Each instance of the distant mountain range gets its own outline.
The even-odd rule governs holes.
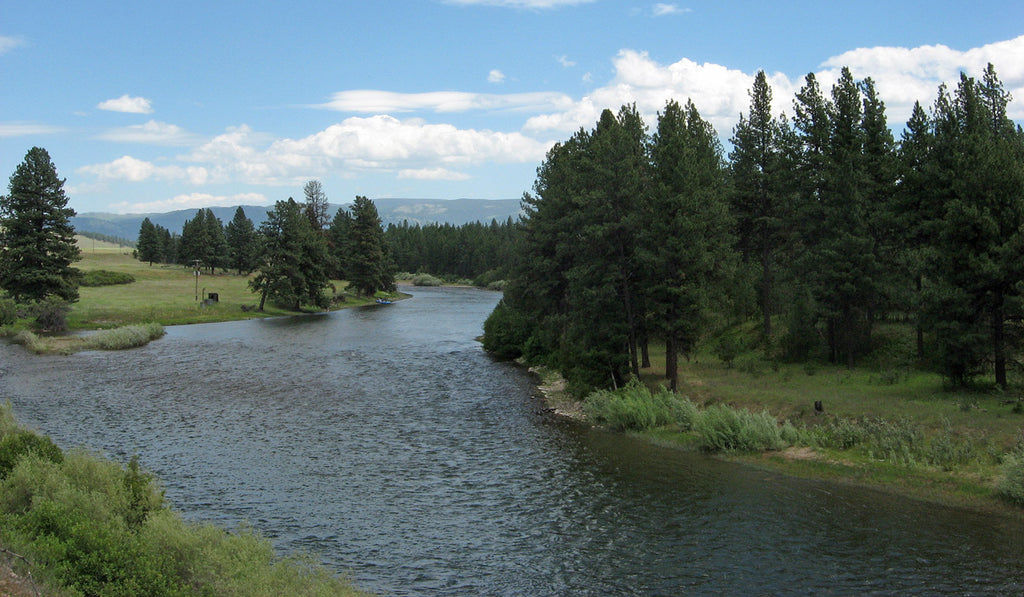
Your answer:
[[[519,199],[486,200],[482,199],[458,199],[450,200],[381,198],[373,200],[385,228],[389,224],[400,224],[404,221],[414,224],[424,225],[434,223],[459,225],[475,222],[489,223],[493,220],[504,223],[508,218],[517,219],[521,212]],[[199,209],[190,209],[163,213],[135,214],[83,213],[70,219],[76,231],[102,234],[132,240],[137,238],[142,221],[147,217],[154,223],[180,235],[184,222],[193,218]],[[265,220],[267,212],[274,206],[241,206],[246,214],[257,226]],[[212,212],[226,225],[233,218],[238,206],[230,207],[212,207]],[[349,208],[351,204],[331,205],[329,214],[333,217],[339,207]]]

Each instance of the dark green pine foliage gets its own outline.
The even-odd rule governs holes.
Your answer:
[[[380,218],[374,203],[364,196],[356,196],[351,209],[351,224],[348,243],[350,251],[347,257],[347,280],[359,295],[371,295],[379,290],[390,292],[395,291],[394,276],[394,267],[390,258]]]
[[[259,241],[256,229],[251,219],[247,217],[242,207],[238,207],[232,219],[225,227],[224,233],[227,246],[227,259],[226,266],[237,271],[238,275],[246,275],[255,270],[259,262]]]
[[[304,304],[326,309],[330,301],[323,291],[331,285],[328,273],[329,258],[325,239],[314,231],[300,204],[290,198],[286,201],[278,201],[260,226],[262,252],[257,274],[249,283],[250,288],[261,295],[259,308],[262,312],[268,298],[287,308],[298,311]]]
[[[207,244],[206,246],[204,262],[209,268],[211,274],[215,273],[216,268],[223,268],[228,266],[229,248],[227,242],[223,224],[219,218],[217,218],[211,209],[205,209],[204,225]]]
[[[751,101],[749,115],[742,115],[734,130],[730,155],[731,192],[730,197],[731,211],[736,220],[737,244],[745,262],[758,265],[759,273],[757,288],[757,300],[761,313],[761,324],[766,353],[771,351],[773,333],[772,316],[778,307],[777,288],[780,258],[784,258],[792,222],[791,155],[787,152],[788,126],[784,120],[773,116],[771,110],[772,92],[764,72],[759,70],[749,93]]]
[[[141,224],[136,246],[137,258],[141,261],[148,262],[152,267],[153,263],[162,261],[163,257],[163,240],[156,227],[147,216]]]
[[[53,295],[69,303],[78,300],[77,270],[70,266],[81,257],[70,220],[76,212],[67,206],[68,199],[63,190],[64,180],[60,179],[47,151],[34,146],[17,167],[9,182],[9,194],[0,198],[0,286],[17,302],[42,300]]]
[[[1010,98],[990,64],[980,82],[962,74],[955,96],[951,101],[941,93],[935,111],[934,173],[953,176],[950,186],[939,190],[943,201],[942,220],[937,226],[927,298],[930,323],[938,344],[941,369],[953,382],[966,384],[990,362],[997,386],[1007,387],[1007,361],[1019,342],[1009,321],[1019,321],[1024,314],[1019,281],[1024,277],[1024,134],[1005,113]]]
[[[349,279],[350,259],[352,253],[351,238],[352,218],[350,213],[343,208],[339,208],[331,222],[327,232],[328,251],[331,259],[330,269],[332,278],[342,280]]]
[[[671,100],[660,115],[651,148],[654,177],[651,207],[654,216],[645,228],[644,247],[646,268],[653,272],[648,290],[647,304],[651,310],[654,330],[666,340],[666,375],[674,391],[678,385],[678,356],[689,353],[707,331],[716,314],[727,312],[728,293],[727,282],[735,275],[737,258],[734,248],[733,221],[729,211],[725,188],[726,173],[721,147],[713,127],[701,118],[691,101],[683,107]]]

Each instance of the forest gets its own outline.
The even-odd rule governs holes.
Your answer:
[[[919,100],[896,141],[873,79],[857,80],[847,67],[829,91],[811,73],[793,99],[791,116],[772,113],[772,92],[764,72],[758,73],[749,92],[750,106],[733,130],[727,156],[715,130],[692,103],[667,102],[651,132],[633,104],[603,112],[595,127],[554,145],[539,168],[533,190],[522,197],[524,211],[504,298],[485,323],[485,348],[498,355],[548,365],[562,372],[575,393],[624,384],[646,366],[650,342],[664,342],[669,384],[675,390],[678,360],[715,332],[742,321],[757,321],[757,347],[768,360],[800,362],[819,358],[852,367],[875,348],[873,332],[881,322],[900,321],[913,328],[913,363],[939,371],[953,385],[964,386],[986,376],[1005,389],[1010,375],[1019,371],[1024,263],[1024,133],[1006,113],[1010,97],[990,64],[978,79],[962,74],[954,90],[941,85],[927,110]]]

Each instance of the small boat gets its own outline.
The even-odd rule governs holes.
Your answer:
[[[377,298],[376,301],[379,304],[385,305],[392,304],[392,301],[385,299],[381,298]]]

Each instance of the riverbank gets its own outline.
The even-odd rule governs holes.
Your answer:
[[[955,452],[959,460],[937,465],[908,454],[895,462],[876,451],[853,445],[845,449],[792,444],[779,449],[752,452],[722,451],[712,453],[713,457],[788,476],[864,487],[927,502],[1024,519],[1024,510],[1001,497],[997,489],[1003,473],[998,461],[1022,441],[1021,428],[1024,420],[1014,402],[1001,394],[951,392],[944,390],[939,377],[921,373],[907,376],[899,382],[881,384],[874,373],[827,367],[799,379],[794,370],[742,372],[711,361],[695,359],[681,368],[681,393],[703,409],[715,405],[756,413],[768,411],[780,426],[804,429],[844,426],[853,429],[864,421],[894,421],[897,432],[911,435],[910,441]],[[569,395],[558,373],[536,367],[530,371],[537,377],[537,389],[547,409],[555,416],[586,425],[597,425],[587,415],[584,402]],[[672,449],[701,450],[697,433],[670,425],[626,433]],[[644,383],[653,390],[663,386],[660,373],[653,368],[643,371]],[[817,412],[810,397],[818,397],[829,412]]]

